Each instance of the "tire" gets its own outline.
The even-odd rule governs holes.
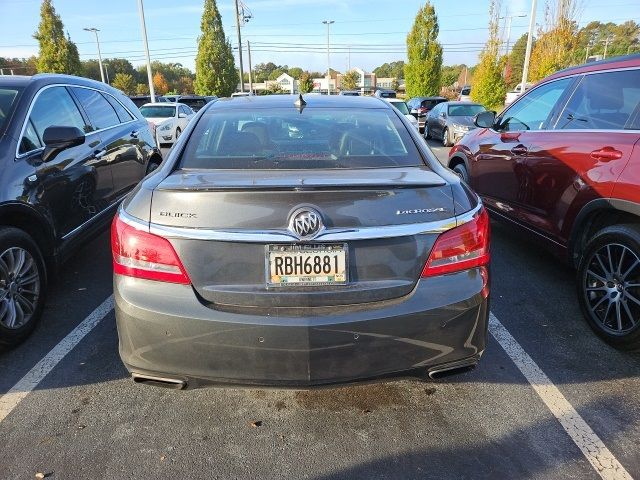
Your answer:
[[[177,141],[181,134],[181,130],[178,126],[178,128],[176,128],[175,135],[175,140]]]
[[[11,227],[0,228],[0,346],[15,347],[29,335],[40,321],[45,301],[46,287],[46,270],[42,255],[38,247],[28,234],[21,230]]]
[[[424,138],[428,140],[431,139],[431,135],[428,127],[428,123],[425,123],[424,130]]]
[[[443,146],[448,147],[452,145],[450,140],[448,128],[444,128],[443,131],[442,138],[442,142]]]
[[[640,226],[631,224],[622,224],[604,228],[589,241],[580,260],[577,278],[577,288],[580,307],[588,324],[598,336],[610,345],[621,350],[633,350],[640,349]]]
[[[463,164],[457,164],[452,169],[464,182],[468,184],[469,182],[469,175],[465,165]]]

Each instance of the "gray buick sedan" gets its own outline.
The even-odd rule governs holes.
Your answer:
[[[393,376],[435,376],[467,369],[476,365],[486,345],[489,295],[489,219],[480,201],[456,175],[440,165],[414,127],[386,101],[377,98],[309,96],[236,97],[207,104],[188,125],[164,163],[126,198],[112,224],[115,299],[120,356],[136,382],[182,388],[211,383],[306,387]]]

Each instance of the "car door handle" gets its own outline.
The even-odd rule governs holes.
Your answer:
[[[621,151],[617,150],[612,147],[604,147],[600,149],[592,151],[590,154],[591,158],[597,160],[605,162],[622,158],[623,154]]]
[[[525,146],[520,144],[516,146],[511,149],[511,152],[513,155],[522,156],[527,154],[528,150]]]
[[[96,159],[100,159],[106,155],[107,154],[107,150],[105,149],[101,149],[103,150],[98,150],[94,151],[94,158]]]

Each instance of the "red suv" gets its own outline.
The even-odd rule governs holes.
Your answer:
[[[476,116],[475,123],[479,128],[471,131],[450,152],[449,165],[478,192],[494,216],[520,227],[542,240],[552,250],[577,268],[577,285],[580,305],[589,324],[598,335],[613,346],[625,349],[640,348],[640,55],[632,55],[563,70],[543,80],[497,116],[494,112],[482,112]]]

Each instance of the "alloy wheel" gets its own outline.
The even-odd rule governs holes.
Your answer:
[[[41,280],[37,265],[32,255],[25,249],[18,247],[11,247],[3,252],[0,256],[0,324],[7,328],[16,329],[21,327],[29,322],[37,307],[40,292]]]
[[[583,289],[587,304],[592,317],[599,322],[604,330],[615,335],[623,335],[635,328],[640,318],[640,259],[633,250],[621,244],[611,243],[603,246],[594,253],[588,261],[583,280]]]

